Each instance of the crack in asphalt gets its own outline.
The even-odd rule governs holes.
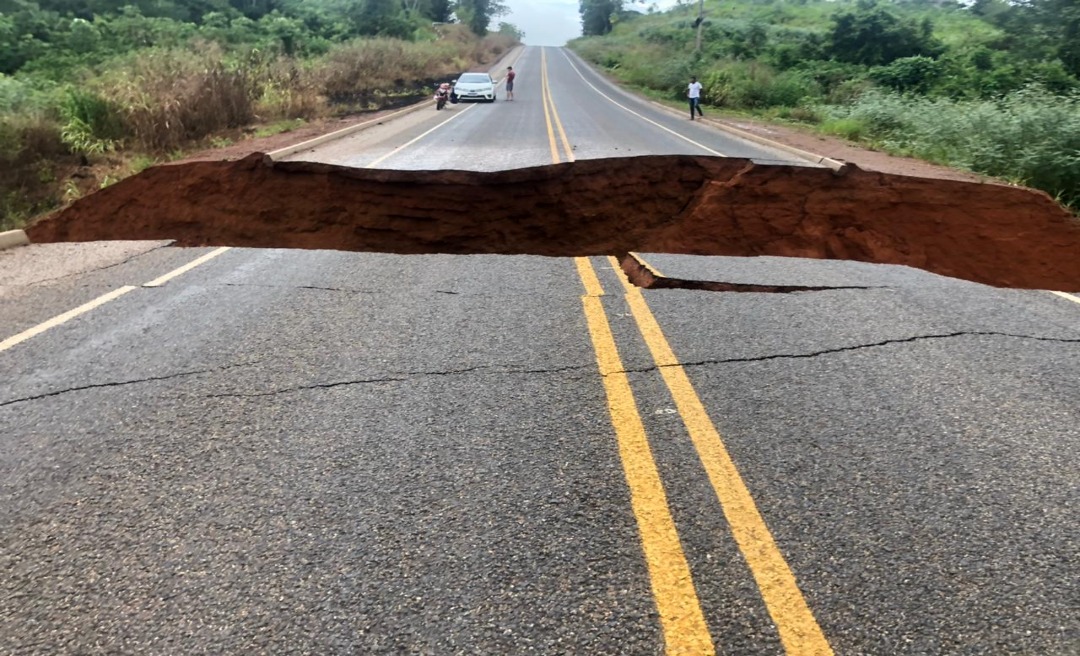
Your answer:
[[[681,362],[673,365],[661,365],[632,369],[623,369],[617,372],[600,373],[604,376],[615,374],[645,373],[672,366],[689,367],[723,364],[758,362],[787,359],[808,359],[827,355],[924,341],[974,336],[1006,337],[1033,341],[1080,344],[1080,338],[1055,338],[990,331],[961,331],[952,333],[913,336],[806,353],[766,355],[762,356]],[[594,364],[537,369],[512,368],[503,366],[487,365],[452,370],[403,372],[397,375],[378,378],[348,380],[299,386],[255,393],[227,393],[207,395],[203,398],[256,398],[340,387],[391,382],[403,382],[419,377],[462,375],[487,370],[505,374],[526,375],[556,374],[592,368]],[[129,380],[84,385],[0,402],[0,408],[86,390],[125,386],[221,372],[236,368],[258,364],[262,360],[229,365],[215,368],[180,372],[167,375]]]
[[[157,246],[148,250],[131,256],[119,262],[83,271],[75,272],[61,276],[33,281],[26,286],[33,286],[65,279],[67,278],[94,273],[126,264],[161,249],[170,247],[174,243],[170,240],[168,243]]]
[[[218,286],[248,288],[285,289],[295,289],[356,294],[383,294],[388,292],[373,290],[328,287],[309,285],[280,285],[249,283],[218,283]]]
[[[144,383],[161,381],[212,373],[218,373],[236,368],[258,364],[263,360],[239,363],[208,369],[188,371],[159,376],[128,380],[83,385],[0,402],[0,408],[12,405],[54,397],[76,392],[95,389],[126,386]]]
[[[254,393],[224,393],[207,395],[203,398],[257,398],[309,391],[351,386],[383,383],[390,382],[406,382],[411,379],[421,377],[462,375],[484,370],[495,370],[494,373],[517,374],[533,375],[559,373],[580,370],[592,365],[576,365],[547,369],[515,369],[493,365],[483,365],[458,370],[402,372],[395,376],[366,379],[358,379],[306,385]]]
[[[970,336],[984,336],[1007,337],[1036,341],[1080,344],[1080,338],[1054,338],[989,331],[962,331],[952,333],[932,335],[924,335],[886,340],[874,343],[857,345],[800,354],[779,354],[751,357],[683,362],[673,365],[661,365],[637,369],[629,369],[618,373],[643,373],[657,370],[663,367],[680,366],[684,367],[703,366],[718,364],[743,363],[788,359],[806,359],[819,357],[825,355],[869,349],[928,340],[947,339]]]
[[[308,285],[278,285],[251,283],[217,283],[218,286],[245,288],[250,287],[272,289],[293,289],[322,291],[361,295],[385,295],[398,293],[396,291],[374,290],[350,288],[339,288]],[[454,295],[488,298],[497,298],[507,296],[503,294],[474,293],[440,289],[434,289],[426,292],[431,294]]]
[[[224,393],[207,395],[203,398],[255,398],[307,391],[357,385],[391,382],[404,382],[417,377],[462,375],[484,370],[492,370],[496,373],[534,375],[560,373],[584,369],[592,365],[574,365],[563,367],[540,369],[526,369],[492,365],[484,365],[457,370],[405,372],[396,376],[366,379],[359,379],[307,385],[255,393]],[[241,363],[215,368],[180,372],[166,375],[121,381],[116,381],[83,385],[0,402],[0,408],[11,405],[44,399],[81,391],[125,386],[221,372],[240,367],[258,364],[264,360]]]

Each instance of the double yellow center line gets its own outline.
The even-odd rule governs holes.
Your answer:
[[[541,48],[541,88],[544,113],[553,163],[561,163],[556,137],[556,129],[564,149],[566,161],[571,162],[575,160],[573,152],[553,101],[549,81],[546,48]]]
[[[582,304],[607,398],[624,474],[630,491],[631,506],[637,522],[653,595],[658,611],[668,654],[715,654],[715,649],[658,469],[601,298],[606,294],[589,258],[580,256],[574,260],[585,291]],[[833,653],[744,482],[687,375],[672,350],[639,289],[628,282],[615,258],[609,258],[612,268],[619,273],[631,313],[674,400],[737,543],[757,583],[785,650],[790,654],[829,655]],[[556,133],[560,136],[567,162],[574,158],[551,95],[546,52],[542,50],[541,76],[544,111],[553,163],[561,162]]]

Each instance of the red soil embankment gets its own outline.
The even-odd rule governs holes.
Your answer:
[[[741,159],[682,156],[655,156],[594,160],[498,172],[372,170],[304,162],[275,162],[259,153],[237,161],[204,161],[155,167],[98,192],[27,228],[34,242],[130,239],[175,239],[179,245],[300,248],[401,253],[488,253],[572,256],[624,253],[630,251],[739,256],[769,255],[852,260],[907,265],[945,275],[1003,287],[1080,291],[1080,222],[1041,192],[1000,185],[901,176],[850,168],[841,176],[828,169],[757,164]]]

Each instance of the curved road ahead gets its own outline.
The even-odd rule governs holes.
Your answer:
[[[608,258],[356,254],[324,251],[167,248],[157,242],[35,246],[0,252],[0,654],[520,654],[815,654],[1075,654],[1080,650],[1077,452],[1080,439],[1080,297],[995,289],[895,266],[772,258],[714,258],[642,254],[666,276],[743,283],[848,287],[793,295],[630,289]],[[738,141],[623,94],[562,49],[525,48],[516,60],[516,101],[419,111],[296,157],[380,168],[492,170],[613,156],[687,152],[791,161],[790,155]]]

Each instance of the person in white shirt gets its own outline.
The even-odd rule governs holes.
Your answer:
[[[702,84],[696,80],[698,79],[692,76],[688,87],[687,94],[689,100],[690,112],[690,119],[694,121],[695,109],[699,117],[703,117],[703,113],[700,106],[700,96],[702,88]]]

